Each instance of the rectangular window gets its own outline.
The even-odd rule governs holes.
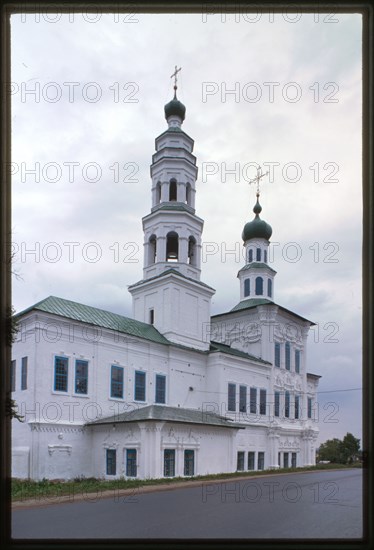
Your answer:
[[[290,417],[290,394],[287,390],[285,393],[285,417],[288,418]]]
[[[288,370],[290,370],[290,343],[288,342],[286,342],[285,347],[285,368]]]
[[[23,357],[21,361],[21,390],[26,390],[27,388],[27,371],[28,357]]]
[[[312,398],[308,397],[307,402],[307,415],[310,420],[312,417]]]
[[[116,475],[116,450],[114,449],[106,449],[106,475]]]
[[[261,389],[260,392],[260,415],[265,415],[266,413],[266,391],[265,389]]]
[[[261,250],[262,249],[258,248],[256,250],[256,261],[259,261],[257,262],[261,261]]]
[[[67,392],[68,388],[68,358],[64,357],[56,356],[55,359],[54,383],[54,390],[56,391]]]
[[[149,312],[149,320],[150,324],[154,325],[154,309],[150,309]]]
[[[256,414],[257,412],[257,388],[252,387],[251,389],[250,387],[250,413]]]
[[[124,388],[124,371],[123,367],[115,366],[117,365],[111,365],[111,389],[110,396],[114,398],[123,398]]]
[[[278,452],[278,465],[280,468],[281,464],[281,454],[282,453]]]
[[[299,419],[300,413],[300,397],[299,395],[295,395],[295,419]]]
[[[164,452],[164,477],[174,477],[175,475],[175,450],[173,449],[165,449]]]
[[[146,376],[145,372],[137,371],[135,371],[135,386],[134,397],[135,401],[145,401],[146,388],[145,385],[146,380]]]
[[[275,391],[274,398],[274,416],[279,417],[280,415],[280,393],[279,391]]]
[[[301,354],[300,350],[295,350],[295,371],[296,373],[300,373],[300,360]]]
[[[254,470],[255,468],[255,452],[248,452],[248,470]]]
[[[135,449],[127,449],[126,452],[126,476],[129,477],[137,477],[137,450]]]
[[[283,466],[284,468],[288,468],[289,466],[289,454],[290,453],[287,452],[283,453]]]
[[[264,452],[259,452],[258,455],[258,470],[264,470]]]
[[[184,453],[184,475],[187,476],[193,476],[194,474],[194,450],[185,450]]]
[[[264,262],[267,263],[267,252],[268,251],[264,250]]]
[[[166,377],[163,375],[156,375],[155,399],[155,403],[165,404],[166,400]]]
[[[275,358],[274,360],[275,366],[279,368],[280,366],[280,343],[276,342],[278,343],[275,343]]]
[[[245,279],[244,282],[244,297],[248,297],[250,294],[250,279]]]
[[[246,412],[247,410],[247,387],[245,386],[240,386],[239,389],[239,411],[242,412]]]
[[[16,360],[12,360],[11,363],[10,380],[11,388],[11,392],[14,392],[16,388]]]
[[[235,411],[236,409],[236,385],[229,382],[228,387],[228,411]]]
[[[88,394],[88,361],[80,360],[76,360],[75,365],[75,393],[80,394]]]
[[[293,452],[291,458],[291,466],[292,468],[296,468],[297,466],[297,453]]]
[[[243,451],[239,451],[237,454],[237,471],[244,471],[244,460],[245,454]]]

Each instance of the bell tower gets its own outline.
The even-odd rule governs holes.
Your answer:
[[[186,115],[186,108],[177,98],[177,84],[176,79],[179,69],[175,68],[174,98],[164,106],[164,110],[168,128],[155,139],[155,151],[150,169],[152,204],[150,213],[143,218],[144,244],[144,256],[143,279],[128,288],[133,297],[133,316],[137,320],[153,324],[163,334],[172,341],[200,349],[209,349],[208,341],[210,317],[210,300],[215,291],[200,281],[201,265],[201,239],[204,221],[195,214],[196,183],[198,172],[196,157],[192,154],[194,142],[181,128]]]

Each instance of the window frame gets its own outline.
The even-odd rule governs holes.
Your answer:
[[[257,469],[261,471],[263,471],[265,468],[265,453],[264,451],[260,451],[258,452],[257,461]]]
[[[312,419],[313,417],[312,413],[313,407],[313,398],[308,396],[307,399],[307,417],[308,419]]]
[[[279,342],[275,342],[274,347],[274,363],[275,367],[280,368],[281,366],[281,343]]]
[[[239,385],[239,412],[247,413],[247,386],[245,385]],[[243,405],[244,403],[244,407],[243,409]]]
[[[75,359],[74,370],[74,393],[77,395],[84,395],[82,396],[88,395],[88,367],[89,363],[88,360],[82,359]],[[80,363],[85,364],[86,368],[85,385],[86,383],[86,391],[77,391],[77,385],[78,379],[83,378],[84,381],[84,377],[79,376],[78,378],[77,375],[77,363]]]
[[[137,449],[135,448],[127,448],[125,449],[126,457],[126,477],[136,478],[137,476]],[[134,452],[134,458],[130,458],[129,454]]]
[[[285,394],[285,398],[284,403],[285,403],[284,414],[285,418],[290,418],[290,392],[287,390],[286,389],[284,396]]]
[[[257,276],[255,280],[255,294],[256,296],[260,296],[263,295],[263,277],[259,276]]]
[[[246,278],[245,280],[244,278],[244,297],[246,297],[250,296],[250,278]]]
[[[295,349],[295,373],[300,374],[301,360],[301,350],[299,349]]]
[[[236,471],[244,471],[245,469],[245,451],[237,451],[237,464]]]
[[[105,471],[107,476],[116,476],[117,474],[117,449],[110,448],[106,448],[106,467]],[[113,458],[108,458],[111,456]],[[110,471],[113,469],[115,471]]]
[[[285,346],[285,369],[289,371],[291,371],[291,345],[289,341],[286,341]]]
[[[146,402],[146,373],[145,371],[135,370],[134,379],[134,401],[141,402]],[[137,392],[141,391],[143,388],[144,394],[144,399],[141,398],[137,396]],[[143,380],[143,384],[139,386],[139,379]]]
[[[253,414],[257,414],[257,387],[252,387],[254,386],[250,387],[250,413]]]
[[[124,399],[124,367],[123,367],[119,365],[111,364],[110,375],[110,398],[113,399]],[[117,384],[121,383],[122,384],[121,389],[122,389],[121,396],[115,395],[113,393],[113,383]],[[118,381],[113,379],[113,371],[117,371],[122,373],[122,378],[121,382]]]
[[[163,477],[175,477],[176,455],[175,449],[164,449],[163,458]],[[169,468],[172,473],[168,474]],[[170,455],[168,459],[167,458],[166,454]]]
[[[227,410],[230,412],[236,412],[236,384],[231,382],[228,382],[228,393]],[[233,395],[230,395],[230,389],[232,393],[233,391]]]
[[[277,389],[274,393],[274,417],[280,417],[280,391],[277,391]]]
[[[155,403],[158,404],[165,404],[166,402],[166,375],[156,373],[155,378]],[[158,383],[162,378],[163,380],[164,385],[163,389],[158,388]],[[158,398],[158,393],[159,391],[163,392],[164,396],[163,394],[164,399],[163,401],[159,399]]]
[[[191,449],[184,449],[184,455],[183,453],[184,463],[184,476],[189,477],[191,477],[195,475],[195,450]],[[192,474],[190,471],[191,465],[192,463]],[[190,458],[187,457],[189,456]]]
[[[247,468],[249,471],[253,471],[255,470],[256,458],[255,454],[256,455],[255,451],[248,451],[247,458]],[[250,455],[252,460],[253,457],[253,462],[251,459],[250,461]],[[253,467],[250,467],[251,466]]]
[[[27,390],[27,386],[28,368],[28,356],[24,356],[26,357],[22,357],[21,362],[21,388],[20,386],[21,391]]]
[[[295,395],[294,404],[294,416],[295,420],[299,420],[300,418],[300,395],[298,394]]]
[[[259,411],[260,415],[266,415],[267,401],[267,390],[263,388],[261,388],[259,394],[260,392],[259,405]]]
[[[53,385],[53,391],[56,392],[65,394],[68,393],[69,375],[69,358],[68,356],[60,355],[56,355],[54,356]],[[56,364],[57,360],[62,360],[67,363],[66,364],[66,373],[67,374],[63,375],[59,372],[59,376],[64,376],[66,379],[66,389],[57,389],[56,384],[57,379]]]

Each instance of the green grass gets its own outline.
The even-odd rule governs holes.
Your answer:
[[[144,480],[138,479],[126,479],[122,478],[110,480],[91,478],[79,478],[69,481],[52,481],[44,479],[39,481],[12,479],[11,484],[11,497],[13,501],[33,500],[38,501],[44,500],[52,502],[57,500],[61,497],[69,495],[72,501],[75,496],[84,498],[93,501],[100,497],[101,493],[105,491],[116,491],[124,489],[133,489],[144,486],[165,485],[172,483],[184,483],[192,480],[197,481],[203,481],[227,479],[234,479],[240,477],[254,477],[260,475],[270,475],[276,473],[288,473],[319,470],[325,470],[341,468],[362,468],[362,463],[356,463],[351,465],[333,464],[320,464],[315,466],[298,468],[281,468],[276,470],[248,471],[200,476],[195,476],[191,478],[180,477],[168,478],[148,479]]]

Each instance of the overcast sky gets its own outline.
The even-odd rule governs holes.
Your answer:
[[[131,316],[131,297],[126,287],[142,278],[143,249],[142,217],[150,212],[151,202],[149,167],[156,137],[167,128],[163,108],[173,95],[171,75],[176,64],[182,68],[178,82],[178,96],[187,108],[183,129],[194,139],[199,172],[195,213],[204,219],[202,280],[216,289],[212,304],[212,314],[228,311],[239,301],[239,285],[236,275],[243,263],[241,234],[244,224],[253,218],[256,187],[247,183],[255,174],[256,162],[271,171],[261,186],[262,218],[272,225],[272,267],[277,271],[274,290],[275,301],[318,324],[309,337],[308,371],[320,375],[320,442],[332,437],[343,437],[348,430],[361,438],[361,314],[362,179],[361,174],[361,19],[359,15],[268,14],[194,15],[25,15],[12,16],[13,236],[15,267],[23,279],[13,279],[13,303],[18,312],[50,295],[54,295]]]

